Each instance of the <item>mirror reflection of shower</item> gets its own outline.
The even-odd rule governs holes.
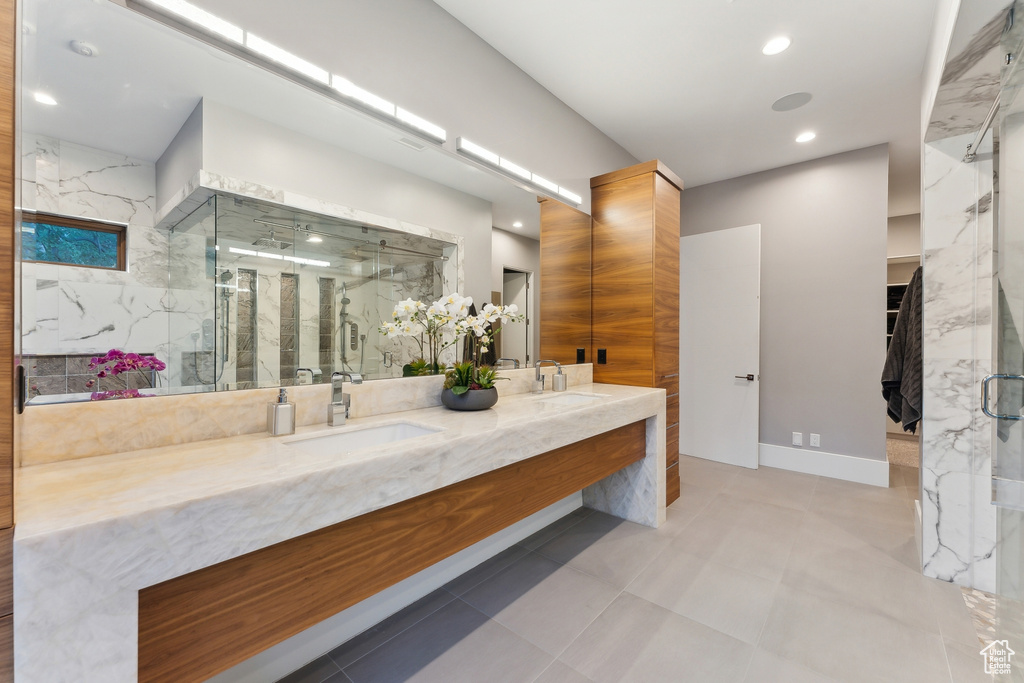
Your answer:
[[[348,360],[348,352],[360,349],[360,339],[365,343],[366,334],[360,337],[358,323],[350,320],[347,308],[352,302],[347,295],[347,283],[342,281],[340,302],[341,306],[339,314],[339,342],[341,366],[343,370],[354,371],[362,374],[364,354],[360,352],[359,368],[353,368]]]
[[[236,275],[231,269],[224,269],[216,278],[215,286],[217,293],[215,300],[214,319],[206,318],[202,324],[202,350],[204,354],[213,353],[214,357],[211,365],[212,377],[208,379],[203,376],[198,350],[194,348],[196,380],[201,384],[208,385],[216,384],[222,380],[229,354],[229,320],[232,292],[238,287],[232,283]],[[193,335],[193,346],[195,347],[198,335]]]
[[[421,352],[413,339],[389,340],[379,333],[380,322],[391,318],[393,307],[403,299],[431,301],[454,289],[458,277],[457,244],[428,237],[321,215],[249,198],[217,193],[169,229],[172,304],[180,310],[172,315],[170,349],[172,386],[183,390],[240,389],[326,383],[335,370],[357,372],[367,378],[401,376],[403,366],[415,360]],[[302,380],[296,378],[300,368],[305,370]]]

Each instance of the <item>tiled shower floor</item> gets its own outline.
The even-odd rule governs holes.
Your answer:
[[[624,681],[804,683],[881,681],[935,683],[1000,680],[984,676],[977,635],[958,587],[923,577],[919,571],[912,518],[918,471],[893,465],[889,490],[767,468],[752,471],[684,457],[681,463],[682,497],[668,509],[668,522],[657,531],[581,508],[285,678],[282,683],[346,683],[414,681],[437,683]]]

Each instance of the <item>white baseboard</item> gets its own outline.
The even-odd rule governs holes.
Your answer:
[[[889,487],[889,465],[887,461],[869,459],[813,450],[759,443],[759,465],[811,474],[882,487]]]
[[[359,603],[233,667],[212,678],[208,683],[265,683],[276,681],[393,614],[486,560],[582,506],[582,492],[576,492],[568,497]]]

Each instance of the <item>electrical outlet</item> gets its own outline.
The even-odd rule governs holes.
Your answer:
[[[820,434],[812,433],[810,435],[810,446],[813,447],[818,448],[821,446],[820,439]]]
[[[800,432],[792,432],[792,445],[797,446],[803,446],[803,434]]]

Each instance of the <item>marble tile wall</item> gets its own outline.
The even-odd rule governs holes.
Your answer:
[[[169,313],[174,304],[168,289],[168,233],[154,228],[155,176],[154,164],[43,136],[27,135],[23,144],[22,169],[22,201],[25,209],[70,216],[99,219],[127,224],[128,272],[39,263],[24,263],[22,269],[23,354],[32,355],[101,354],[112,348],[151,353],[167,361]]]
[[[922,556],[925,575],[988,591],[996,589],[996,512],[990,501],[993,422],[980,411],[980,381],[992,370],[993,178],[991,136],[987,137],[974,164],[964,164],[962,158],[974,134],[964,134],[932,142],[925,145],[922,246],[924,257],[922,462]]]

